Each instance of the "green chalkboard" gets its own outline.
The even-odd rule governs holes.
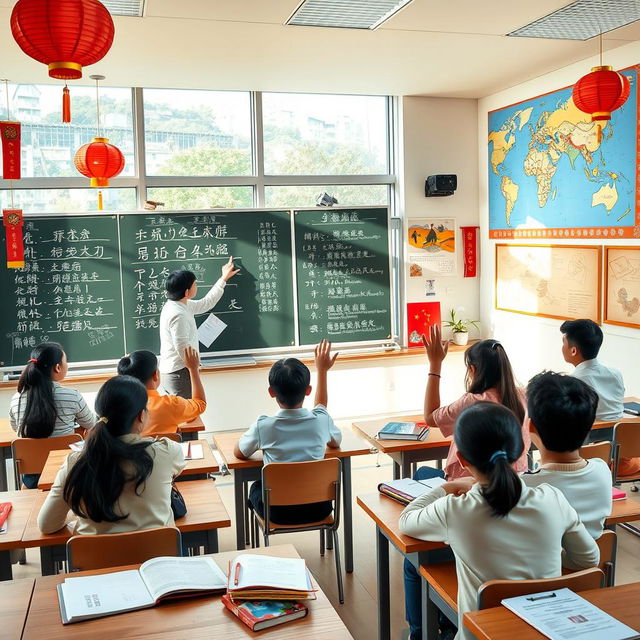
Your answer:
[[[42,341],[54,341],[62,343],[71,361],[98,361],[119,358],[124,352],[120,287],[120,272],[117,221],[115,216],[30,217],[24,222],[25,268],[20,270],[6,268],[6,249],[3,237],[0,270],[0,289],[3,293],[4,312],[0,316],[0,366],[22,365],[27,362],[31,348]]]
[[[120,216],[126,348],[130,351],[143,348],[159,352],[159,317],[164,299],[164,281],[170,272],[179,269],[189,269],[195,273],[199,284],[199,297],[205,294],[220,276],[222,265],[233,255],[236,266],[242,270],[228,282],[223,297],[211,311],[228,326],[209,348],[200,345],[201,351],[212,353],[289,346],[295,343],[290,211],[228,211],[192,213],[130,214]],[[208,317],[207,313],[196,317],[198,325]]]
[[[312,344],[325,337],[335,342],[371,341],[391,339],[391,310],[389,256],[388,212],[386,208],[334,209],[295,210],[294,216],[299,326],[299,344]]]

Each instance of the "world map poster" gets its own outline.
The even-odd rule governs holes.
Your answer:
[[[602,129],[573,104],[572,86],[490,112],[488,125],[489,183],[489,233],[491,238],[588,238],[613,238],[640,237],[640,196],[637,192],[640,181],[637,146],[638,138],[638,71],[640,67],[636,66],[621,71],[630,81],[630,95],[624,105],[612,113],[612,120],[600,122]]]

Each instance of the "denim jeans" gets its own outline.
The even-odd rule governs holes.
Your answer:
[[[404,563],[405,612],[405,616],[410,628],[410,640],[421,640],[422,636],[421,595],[421,578],[415,567],[405,558]],[[426,466],[418,468],[413,477],[414,480],[423,480],[436,477],[440,477],[444,478],[444,471]]]

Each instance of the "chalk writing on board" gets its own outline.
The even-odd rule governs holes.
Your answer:
[[[385,339],[390,333],[388,246],[386,226],[386,210],[364,210],[356,211],[323,212],[313,211],[299,211],[296,217],[296,238],[300,319],[300,339],[302,343],[311,343],[323,337],[336,341],[347,341]]]

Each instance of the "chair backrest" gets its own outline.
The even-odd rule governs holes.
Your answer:
[[[17,438],[12,444],[13,459],[16,466],[16,472],[18,480],[20,474],[40,474],[44,467],[47,459],[50,452],[56,450],[67,450],[69,444],[83,440],[79,434],[74,433],[69,435],[46,438]]]
[[[480,587],[478,593],[478,609],[483,609],[500,606],[502,599],[554,590],[562,588],[568,588],[576,592],[604,587],[604,574],[602,570],[596,567],[554,578],[531,580],[493,580],[483,583]]]
[[[90,570],[135,564],[140,564],[152,558],[163,556],[181,556],[181,536],[179,530],[173,527],[162,527],[153,529],[122,533],[95,535],[83,535],[75,536],[68,540],[66,547],[68,572]]]
[[[614,482],[615,482],[620,458],[629,458],[640,457],[640,420],[619,422],[614,426],[613,445],[615,469],[614,476]]]
[[[606,579],[607,586],[612,586],[612,575],[617,545],[617,535],[614,531],[605,529],[600,537],[596,540],[600,553],[600,561],[598,566],[604,572]]]
[[[603,441],[601,442],[597,442],[585,445],[579,449],[579,454],[584,459],[590,459],[599,458],[605,461],[607,465],[611,464],[612,443],[608,441]]]
[[[180,443],[182,442],[182,438],[181,434],[177,433],[173,433],[169,432],[170,433],[161,433],[155,434],[155,433],[149,436],[149,437],[160,438],[167,438],[176,442]]]
[[[341,463],[339,458],[326,458],[321,460],[289,463],[271,463],[264,466],[262,470],[262,480],[263,492],[268,492],[268,501],[270,506],[281,506],[294,505],[336,500],[339,494]]]

